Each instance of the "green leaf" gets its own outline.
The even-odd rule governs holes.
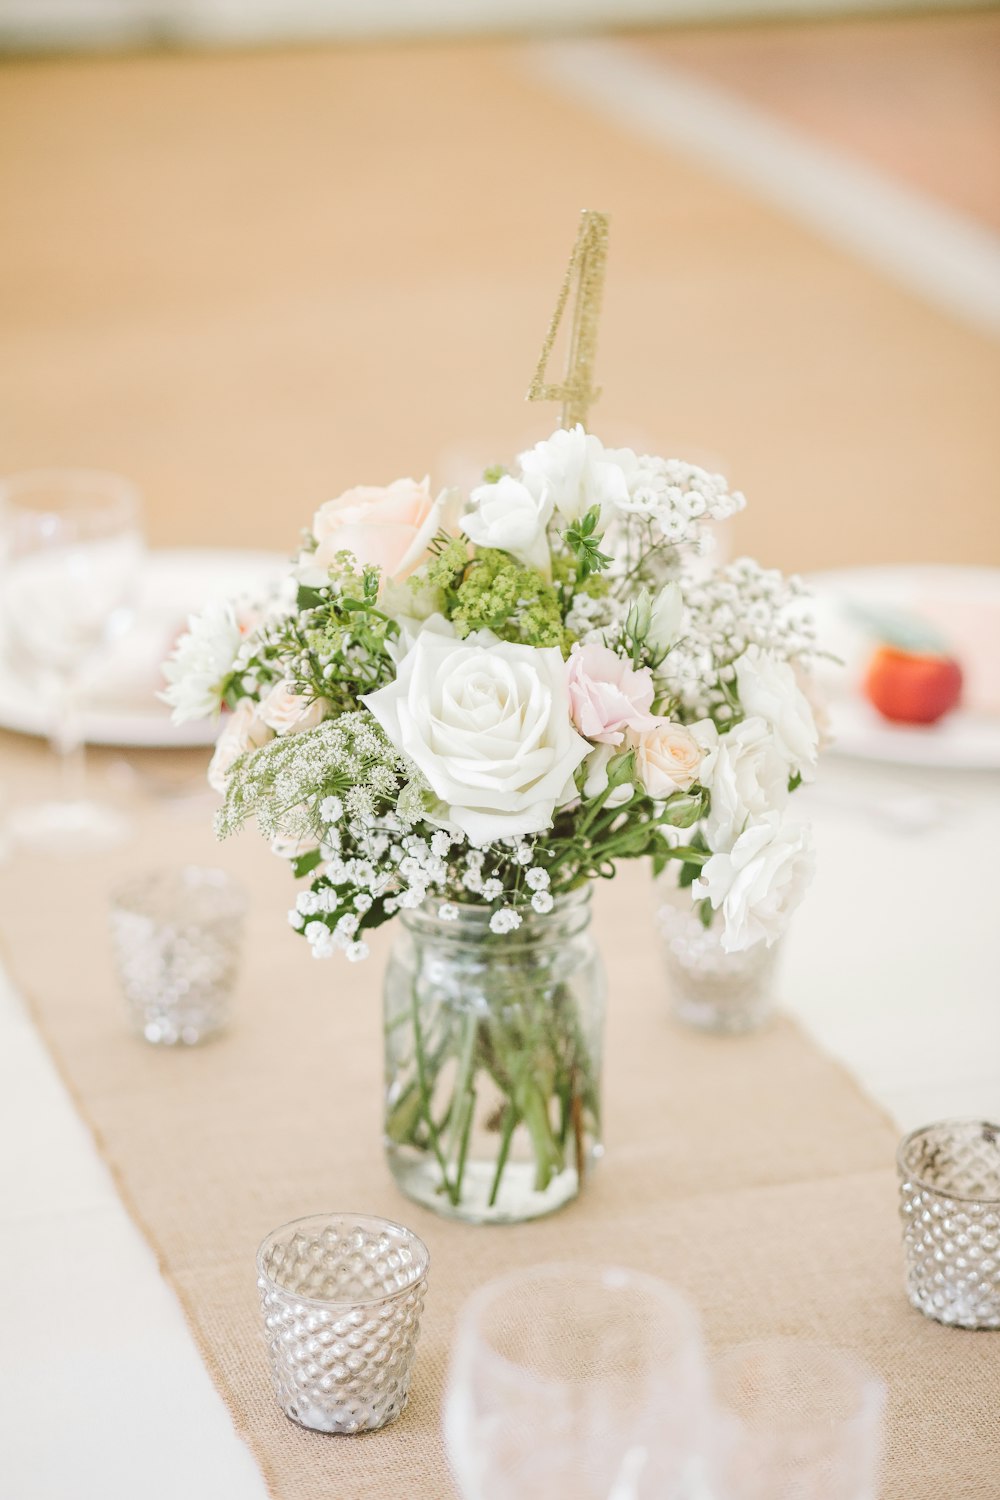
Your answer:
[[[706,930],[711,927],[714,916],[714,911],[709,899],[705,899],[696,904],[699,918],[703,926]]]
[[[319,848],[294,858],[291,862],[294,875],[296,879],[301,879],[315,869],[321,862],[322,857]]]
[[[685,861],[681,866],[678,879],[678,884],[681,889],[685,889],[690,888],[693,883],[700,875],[700,865],[691,861]]]

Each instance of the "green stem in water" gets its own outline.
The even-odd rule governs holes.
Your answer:
[[[476,1102],[476,1092],[474,1087],[463,1102],[465,1120],[460,1147],[455,1182],[456,1201],[460,1199]]]
[[[494,1176],[488,1201],[488,1207],[493,1208],[496,1202],[502,1177],[509,1153],[513,1135],[519,1119],[518,1113],[512,1104],[508,1103],[505,1112],[503,1131]]]
[[[458,1192],[450,1181],[438,1131],[434,1124],[430,1104],[430,1094],[428,1089],[426,1062],[416,986],[413,985],[411,995],[411,1008],[418,1079],[420,1091],[421,1109],[428,1131],[432,1148],[442,1176],[442,1185],[453,1207],[458,1206]]]

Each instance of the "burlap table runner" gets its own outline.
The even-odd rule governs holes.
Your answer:
[[[911,1310],[903,1297],[893,1162],[895,1130],[847,1075],[785,1020],[759,1036],[730,1040],[693,1035],[670,1023],[651,922],[652,902],[645,871],[631,868],[598,892],[596,922],[610,978],[605,1081],[607,1156],[583,1199],[549,1220],[512,1228],[473,1228],[442,1221],[399,1195],[383,1162],[380,1143],[380,986],[384,941],[365,966],[315,962],[285,924],[292,878],[254,837],[217,847],[210,832],[211,801],[150,795],[134,805],[137,839],[128,849],[80,868],[20,854],[0,869],[0,922],[5,962],[28,1001],[84,1118],[181,1303],[207,1365],[276,1498],[341,1500],[444,1500],[453,1494],[440,1436],[440,1406],[455,1316],[473,1287],[505,1270],[552,1258],[614,1261],[660,1275],[683,1289],[701,1309],[707,1336],[716,1345],[779,1333],[807,1336],[862,1352],[890,1382],[890,1429],[884,1500],[995,1500],[1000,1494],[1000,1337],[944,1329]],[[410,1406],[395,1426],[364,1438],[333,1438],[309,1434],[281,1416],[271,1394],[258,1322],[253,1252],[266,1230],[291,1217],[339,1207],[383,1214],[414,1227],[431,1249],[430,1287]],[[235,1023],[228,1035],[196,1051],[157,1051],[128,1034],[111,966],[106,917],[108,890],[134,868],[188,860],[218,862],[241,874],[252,898]],[[38,752],[0,736],[7,787],[26,792],[38,776]]]

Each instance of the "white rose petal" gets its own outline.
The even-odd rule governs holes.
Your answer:
[[[708,899],[715,910],[722,908],[725,923],[721,946],[728,952],[743,951],[761,940],[770,947],[784,931],[790,914],[800,903],[815,866],[810,833],[806,826],[784,820],[775,812],[748,827],[738,838],[731,851],[712,854],[691,889],[694,900]]]
[[[810,705],[798,684],[791,666],[773,654],[753,645],[735,663],[736,682],[741,704],[747,716],[759,715],[767,722],[773,733],[776,746],[790,770],[806,778],[816,765],[819,735]]]
[[[460,828],[477,845],[549,829],[556,809],[575,796],[572,774],[591,748],[571,727],[565,665],[558,650],[500,642],[490,644],[461,642],[425,630],[401,664],[396,681],[363,699],[393,744],[415,762],[445,807],[439,822]]]
[[[488,547],[506,551],[519,561],[538,570],[547,578],[551,575],[551,559],[545,529],[553,509],[553,502],[544,483],[536,479],[519,480],[505,474],[495,483],[482,485],[473,490],[470,499],[474,509],[463,518],[461,525],[466,536],[478,547]]]

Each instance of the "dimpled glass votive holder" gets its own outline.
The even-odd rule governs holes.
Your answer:
[[[949,1120],[922,1127],[903,1139],[898,1155],[907,1294],[913,1306],[938,1322],[973,1329],[1000,1329],[1000,1125],[974,1120]]]
[[[327,1433],[351,1434],[381,1428],[396,1418],[406,1406],[430,1258],[424,1242],[403,1226],[379,1218],[354,1214],[332,1214],[299,1219],[274,1230],[261,1244],[257,1257],[258,1285],[275,1395],[285,1414],[305,1427]]]

